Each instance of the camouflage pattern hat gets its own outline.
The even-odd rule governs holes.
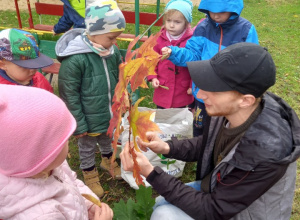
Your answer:
[[[53,60],[45,55],[40,53],[38,46],[35,39],[33,35],[28,32],[21,30],[11,28],[13,29],[5,29],[0,32],[0,60],[6,60],[11,62],[19,66],[26,68],[33,69],[37,69],[45,67],[53,64]]]
[[[126,22],[123,14],[114,0],[97,0],[86,6],[86,11],[85,19],[86,29],[86,33],[89,35],[98,35],[105,34],[111,32],[125,31]]]

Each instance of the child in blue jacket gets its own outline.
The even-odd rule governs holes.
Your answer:
[[[187,42],[185,48],[180,48],[176,46],[171,46],[162,48],[162,55],[169,55],[168,59],[178,66],[187,66],[186,63],[190,61],[205,60],[209,59],[221,50],[233,44],[240,42],[250,42],[258,44],[258,37],[254,25],[244,18],[240,17],[243,7],[243,0],[201,0],[198,10],[206,14],[206,18],[201,22],[197,26],[192,37]],[[206,116],[207,116],[203,100],[199,99],[196,97],[199,90],[193,82],[192,88],[192,92],[195,98],[194,115],[193,132],[194,136],[198,136],[202,134]]]
[[[63,10],[63,16],[59,19],[58,23],[54,26],[53,31],[54,35],[55,34],[63,33],[67,31],[73,26],[73,28],[85,28],[85,23],[84,19],[85,15],[85,0],[60,0],[64,3]]]

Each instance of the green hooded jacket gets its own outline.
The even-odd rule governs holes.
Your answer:
[[[85,29],[73,29],[62,36],[56,44],[56,52],[58,59],[61,63],[58,80],[59,93],[60,97],[64,100],[68,108],[77,121],[77,127],[73,135],[78,135],[85,132],[92,133],[102,133],[107,131],[112,114],[111,106],[115,88],[118,81],[119,71],[119,65],[122,61],[120,52],[116,46],[114,46],[114,52],[109,58],[103,58],[91,51],[91,49],[82,41],[81,34]]]

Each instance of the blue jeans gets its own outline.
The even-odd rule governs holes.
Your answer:
[[[177,220],[175,219],[182,220],[190,220],[194,219],[192,218],[183,211],[177,207],[171,204],[164,199],[164,197],[160,196],[156,198],[156,202],[154,206],[153,207],[153,212],[151,216],[151,220],[158,220],[162,219],[167,220]],[[201,181],[196,181],[185,184],[187,185],[199,191],[200,191],[201,185]]]

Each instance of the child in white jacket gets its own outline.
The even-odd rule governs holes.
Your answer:
[[[80,194],[87,194],[98,199],[96,195],[81,181],[76,177],[76,173],[71,170],[65,159],[68,153],[68,139],[72,134],[76,126],[76,121],[68,110],[64,103],[56,96],[44,90],[38,88],[24,87],[8,85],[0,85],[0,138],[1,142],[0,147],[0,219],[34,219],[61,220],[59,219],[80,220],[92,219],[103,220],[112,219],[113,215],[112,211],[106,204],[102,203],[100,207],[86,199]]]

